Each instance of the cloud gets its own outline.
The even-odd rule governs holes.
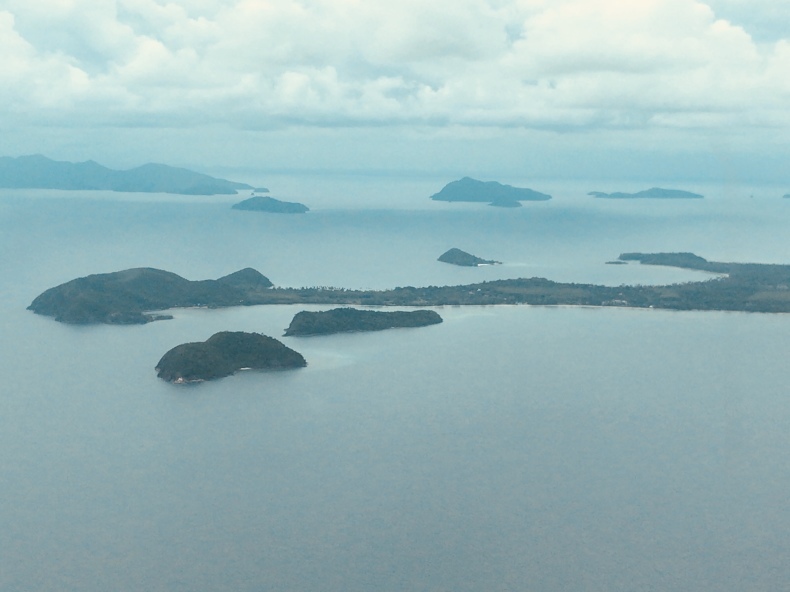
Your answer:
[[[713,9],[719,18],[725,19],[740,26],[756,41],[762,43],[772,43],[788,38],[788,23],[790,23],[790,3],[772,0],[707,0],[707,4]]]
[[[790,40],[753,38],[756,19],[735,20],[749,15],[745,4],[734,0],[639,0],[450,0],[385,2],[381,0],[188,0],[177,3],[166,0],[121,0],[99,3],[89,0],[7,0],[0,14],[0,44],[5,62],[0,72],[0,124],[95,126],[162,126],[227,125],[244,130],[295,124],[311,126],[454,125],[570,130],[649,128],[712,129],[722,126],[787,126],[786,104],[790,94]]]

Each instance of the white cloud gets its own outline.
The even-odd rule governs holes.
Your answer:
[[[790,93],[790,40],[755,41],[747,28],[730,21],[746,8],[735,0],[636,0],[399,0],[189,0],[176,3],[165,0],[36,0],[6,0],[0,19],[0,48],[2,52],[0,126],[15,121],[104,126],[229,124],[243,130],[291,123],[328,126],[421,124],[573,129],[661,127],[698,129],[725,126],[787,126],[786,104]]]

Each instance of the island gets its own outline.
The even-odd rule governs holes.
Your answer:
[[[790,199],[790,193],[786,194],[783,197],[783,198]]]
[[[595,191],[589,192],[588,195],[598,198],[615,199],[700,199],[704,197],[703,195],[681,190],[659,188],[656,187],[634,193],[627,193],[621,192],[607,193]]]
[[[436,201],[459,202],[489,202],[491,206],[506,207],[519,207],[522,201],[543,201],[550,200],[552,196],[526,188],[519,188],[493,181],[485,182],[466,177],[449,183],[437,193],[429,198]]]
[[[108,190],[122,192],[165,193],[188,195],[229,195],[253,188],[249,185],[217,178],[185,169],[155,163],[147,164],[128,170],[112,170],[93,161],[75,163],[53,160],[41,155],[29,155],[15,158],[9,157],[0,157],[0,188],[27,188],[73,190]]]
[[[296,214],[306,213],[310,209],[303,204],[296,202],[291,202],[281,201],[268,196],[252,196],[244,201],[234,204],[231,209],[250,211],[275,213]]]
[[[456,248],[451,248],[440,256],[437,260],[446,263],[460,266],[475,267],[482,265],[489,265],[500,264],[501,262],[490,260],[486,260]]]
[[[623,253],[619,259],[651,265],[666,265],[709,273],[708,278],[699,281],[668,285],[633,285],[611,286],[556,282],[540,277],[497,280],[456,286],[400,287],[384,290],[357,290],[328,287],[295,288],[267,287],[270,282],[257,271],[249,269],[215,280],[191,282],[169,272],[147,268],[81,278],[48,290],[34,300],[29,309],[62,322],[127,324],[148,322],[162,317],[145,312],[185,306],[226,307],[244,305],[299,304],[362,306],[431,307],[450,305],[492,305],[509,304],[608,306],[615,304],[638,308],[657,308],[677,310],[718,310],[772,313],[790,313],[790,265],[749,263],[728,263],[712,262],[691,253]]]
[[[204,342],[195,342],[178,345],[167,352],[156,365],[157,376],[167,381],[179,384],[204,381],[229,376],[240,370],[281,370],[305,367],[307,364],[303,356],[274,338],[257,333],[227,332],[218,332]]]
[[[215,280],[190,281],[171,272],[150,268],[136,268],[123,271],[92,275],[70,281],[45,291],[35,299],[28,308],[37,314],[49,316],[60,322],[76,324],[140,324],[172,317],[148,312],[178,307],[210,306],[219,307],[260,303],[259,295],[273,286],[270,280],[252,268],[247,268]]]
[[[296,314],[283,335],[288,336],[300,336],[323,335],[346,332],[378,331],[393,328],[410,328],[428,326],[443,322],[441,316],[434,311],[428,310],[402,311],[393,311],[389,312],[357,309],[353,308],[338,308],[330,310],[314,312],[308,311],[303,311]]]

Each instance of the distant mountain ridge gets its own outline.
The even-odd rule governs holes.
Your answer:
[[[589,192],[588,195],[598,198],[615,199],[700,199],[705,196],[684,190],[669,189],[654,187],[649,189],[633,193],[617,192],[611,193],[607,193],[596,191]]]
[[[186,169],[153,163],[122,171],[110,169],[91,160],[79,163],[52,160],[40,154],[16,157],[0,157],[0,188],[27,188],[77,190],[108,190],[125,192],[168,193],[187,195],[231,195],[242,189],[253,189],[250,185],[213,177]]]

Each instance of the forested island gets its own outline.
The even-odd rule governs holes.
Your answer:
[[[272,283],[255,270],[247,269],[216,280],[191,282],[171,273],[159,270],[140,269],[96,275],[78,279],[48,290],[34,300],[29,309],[62,322],[79,323],[142,323],[162,318],[145,311],[187,306],[223,307],[241,305],[290,304],[403,306],[484,305],[512,304],[652,307],[677,310],[718,310],[760,312],[790,312],[790,265],[710,262],[692,253],[625,253],[619,260],[692,269],[717,274],[715,278],[703,281],[661,286],[609,286],[556,282],[542,278],[509,279],[455,286],[403,287],[386,290],[349,290],[341,288],[289,288],[267,287]]]
[[[461,266],[475,267],[482,265],[490,265],[499,264],[500,262],[492,260],[486,260],[456,248],[451,248],[440,256],[437,260],[446,263]]]
[[[231,209],[250,211],[274,213],[297,214],[305,213],[310,210],[306,205],[296,202],[291,202],[283,201],[267,196],[258,196],[256,195],[233,205]]]
[[[634,193],[615,192],[613,193],[607,193],[596,191],[589,192],[588,195],[598,198],[617,199],[700,199],[705,196],[698,194],[682,190],[659,188],[656,187]]]
[[[266,370],[279,370],[304,367],[307,363],[302,355],[273,338],[257,333],[235,332],[221,332],[215,334],[204,342],[192,342],[179,345],[166,352],[155,367],[158,377],[167,381],[177,383],[197,382],[225,377],[243,369]]]
[[[521,201],[541,201],[550,200],[552,196],[526,188],[518,188],[493,181],[485,182],[466,177],[449,183],[437,193],[429,198],[436,201],[459,202],[489,202],[491,206],[508,207],[521,207]]]
[[[296,314],[284,334],[286,336],[299,336],[322,335],[345,332],[377,331],[395,328],[409,328],[422,327],[442,323],[442,317],[434,311],[427,310],[405,311],[383,311],[363,310],[352,308],[339,308],[326,311],[302,311]]]
[[[243,189],[253,189],[250,185],[217,178],[185,169],[161,164],[147,164],[128,170],[112,170],[93,161],[76,163],[56,161],[40,155],[31,155],[16,157],[0,157],[0,188],[28,188],[74,190],[107,190],[125,192],[166,193],[189,195],[232,195]]]

